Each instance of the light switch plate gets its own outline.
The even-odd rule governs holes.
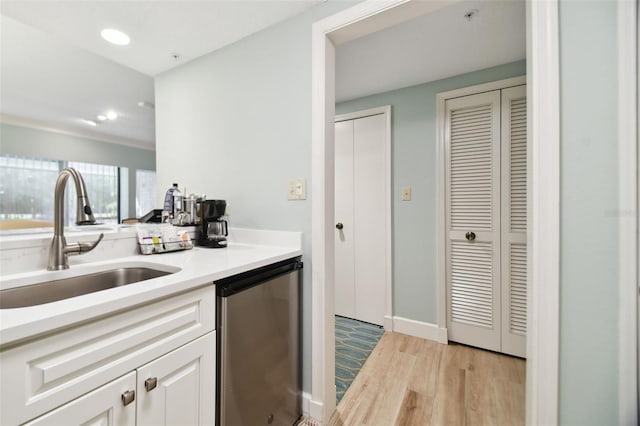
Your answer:
[[[288,181],[288,200],[302,200],[306,199],[306,178],[295,178]]]
[[[410,201],[411,199],[411,187],[403,187],[401,190],[401,200],[404,201]]]

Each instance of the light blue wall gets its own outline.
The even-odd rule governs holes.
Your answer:
[[[150,170],[155,170],[156,155],[155,151],[142,149],[54,132],[0,123],[0,153],[27,157],[60,160],[76,161],[124,167],[128,168],[129,174],[128,180],[129,188],[128,195],[129,217],[135,217],[135,192],[136,184],[135,177],[137,169]],[[161,207],[161,198],[157,203]]]
[[[384,105],[392,105],[392,150],[393,246],[393,279],[394,315],[435,324],[437,320],[435,258],[437,249],[436,232],[436,160],[435,156],[436,96],[440,92],[523,75],[527,72],[524,60],[450,78],[345,102],[336,105],[336,113],[341,114]],[[412,201],[400,201],[400,190],[406,186],[412,187]]]
[[[61,160],[77,161],[149,170],[155,170],[155,151],[142,149],[81,137],[74,136],[48,131],[0,123],[0,153],[39,158]]]
[[[559,425],[618,425],[618,216],[617,102],[616,7],[615,1],[599,1],[583,2],[560,0],[561,133],[561,213],[560,340]]]
[[[208,198],[221,198],[228,200],[231,226],[239,227],[302,231],[304,258],[302,321],[303,339],[303,390],[311,390],[311,227],[311,28],[313,23],[355,3],[329,0],[294,18],[156,77],[157,166],[159,191],[165,191],[173,181],[185,186],[188,192],[205,193]],[[307,199],[302,201],[287,201],[287,182],[289,178],[307,178]]]

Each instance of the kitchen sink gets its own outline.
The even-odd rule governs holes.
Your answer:
[[[147,267],[123,267],[120,268],[43,282],[35,284],[0,290],[0,309],[18,308],[38,305],[70,298],[103,290],[135,283],[167,275],[174,273]]]

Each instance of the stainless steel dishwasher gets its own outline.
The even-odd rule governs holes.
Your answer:
[[[299,258],[294,258],[231,277],[216,281],[217,303],[217,424],[221,426],[256,426],[265,425],[292,426],[301,416],[301,395],[299,310],[300,300],[300,272],[302,265]]]

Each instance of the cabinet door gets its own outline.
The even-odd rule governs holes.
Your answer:
[[[136,387],[136,373],[132,372],[93,391],[65,405],[26,424],[30,426],[86,425],[97,426],[135,426],[136,415],[135,402],[124,405],[122,395],[128,391],[134,391]]]
[[[185,425],[213,425],[215,420],[215,332],[211,332],[138,369],[137,400],[138,426]]]

